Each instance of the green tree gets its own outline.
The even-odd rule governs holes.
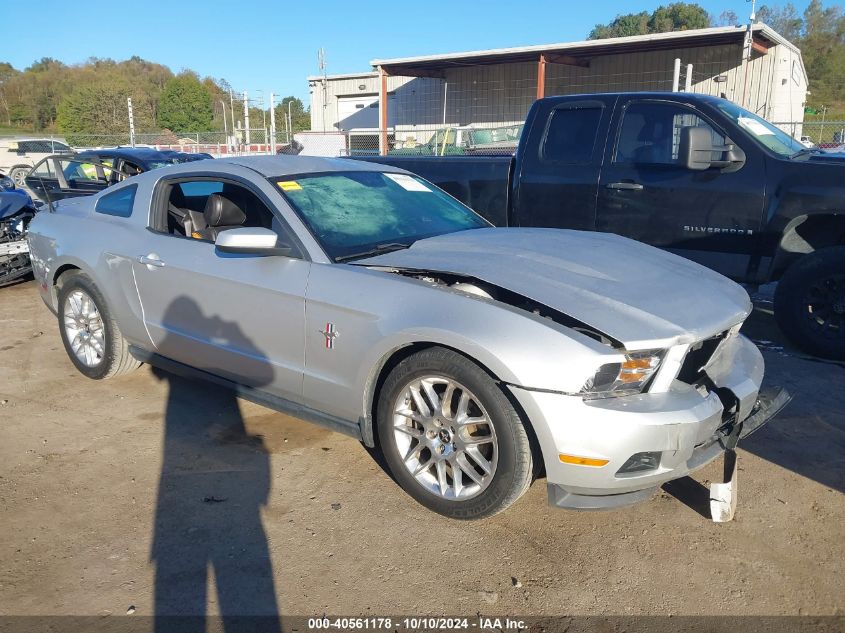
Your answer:
[[[20,73],[7,62],[0,62],[0,108],[3,112],[6,125],[11,125],[10,96],[8,93],[11,81]]]
[[[617,15],[610,23],[596,25],[589,35],[588,39],[598,39],[630,36],[691,29],[707,28],[712,24],[710,16],[705,9],[695,3],[676,2],[665,6],[660,6],[650,14],[645,12]]]
[[[766,5],[761,6],[757,12],[756,17],[757,20],[766,24],[791,41],[796,41],[801,38],[803,29],[803,19],[796,11],[795,7],[792,3],[788,3],[782,7],[774,6],[770,7]]]
[[[830,110],[845,114],[845,15],[839,5],[825,7],[820,0],[812,0],[801,16],[790,2],[785,5],[760,6],[756,19],[767,24],[789,39],[800,48],[810,84],[810,92],[807,105],[815,109],[825,106]]]
[[[193,72],[184,72],[179,75],[168,80],[162,92],[158,106],[157,121],[160,127],[179,132],[194,132],[212,130],[213,112],[212,97]]]
[[[288,96],[283,98],[280,104],[276,106],[276,126],[278,131],[286,130],[285,121],[288,111],[288,104],[290,104],[290,112],[292,120],[293,131],[297,132],[309,130],[311,122],[309,109],[304,107],[303,103],[299,98],[292,96]]]
[[[97,135],[116,134],[128,137],[129,128],[127,98],[132,96],[136,130],[140,131],[151,128],[153,124],[149,102],[145,95],[138,93],[133,94],[133,86],[127,81],[116,81],[109,78],[95,82],[83,84],[64,97],[58,107],[57,124],[60,131],[67,136],[69,143],[74,144],[80,140],[77,135],[99,134]]]
[[[656,33],[707,28],[711,26],[709,14],[700,5],[692,3],[677,2],[664,6],[658,7],[652,14],[649,20],[649,33]]]

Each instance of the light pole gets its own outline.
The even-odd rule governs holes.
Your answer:
[[[230,146],[230,142],[228,130],[228,126],[225,109],[225,104],[224,100],[220,99],[219,103],[220,102],[223,110],[223,114],[224,130],[226,142],[227,150]]]
[[[287,106],[289,127],[291,136],[292,136],[294,131],[293,128],[292,120],[291,107],[293,101],[292,97],[288,102]]]

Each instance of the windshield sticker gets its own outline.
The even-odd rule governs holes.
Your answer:
[[[427,192],[431,192],[431,189],[427,187],[424,183],[408,175],[391,173],[385,173],[384,175],[393,181],[404,189],[408,191]]]
[[[302,189],[301,185],[295,181],[281,181],[277,183],[278,187],[284,191],[293,191]]]
[[[757,136],[768,135],[773,135],[773,132],[761,123],[753,119],[746,117],[738,117],[738,123]]]

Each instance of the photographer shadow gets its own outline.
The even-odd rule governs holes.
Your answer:
[[[159,369],[153,369],[154,376],[169,383],[165,413],[162,468],[159,482],[151,557],[155,565],[155,631],[205,631],[209,603],[208,588],[210,579],[214,580],[223,627],[226,631],[240,631],[260,625],[260,631],[281,631],[272,564],[260,510],[267,504],[271,485],[270,459],[262,437],[247,433],[235,392],[207,382],[193,380]],[[185,322],[201,324],[196,331],[213,332],[214,338],[249,356],[265,369],[256,378],[260,386],[272,382],[272,366],[235,323],[207,317],[192,300],[182,296],[169,306],[164,323]],[[164,339],[161,349],[168,350],[180,341]]]

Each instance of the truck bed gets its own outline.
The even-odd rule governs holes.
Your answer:
[[[511,156],[389,156],[356,157],[354,159],[394,166],[410,171],[435,184],[471,208],[497,226],[507,226],[507,205],[510,171],[513,160]]]

